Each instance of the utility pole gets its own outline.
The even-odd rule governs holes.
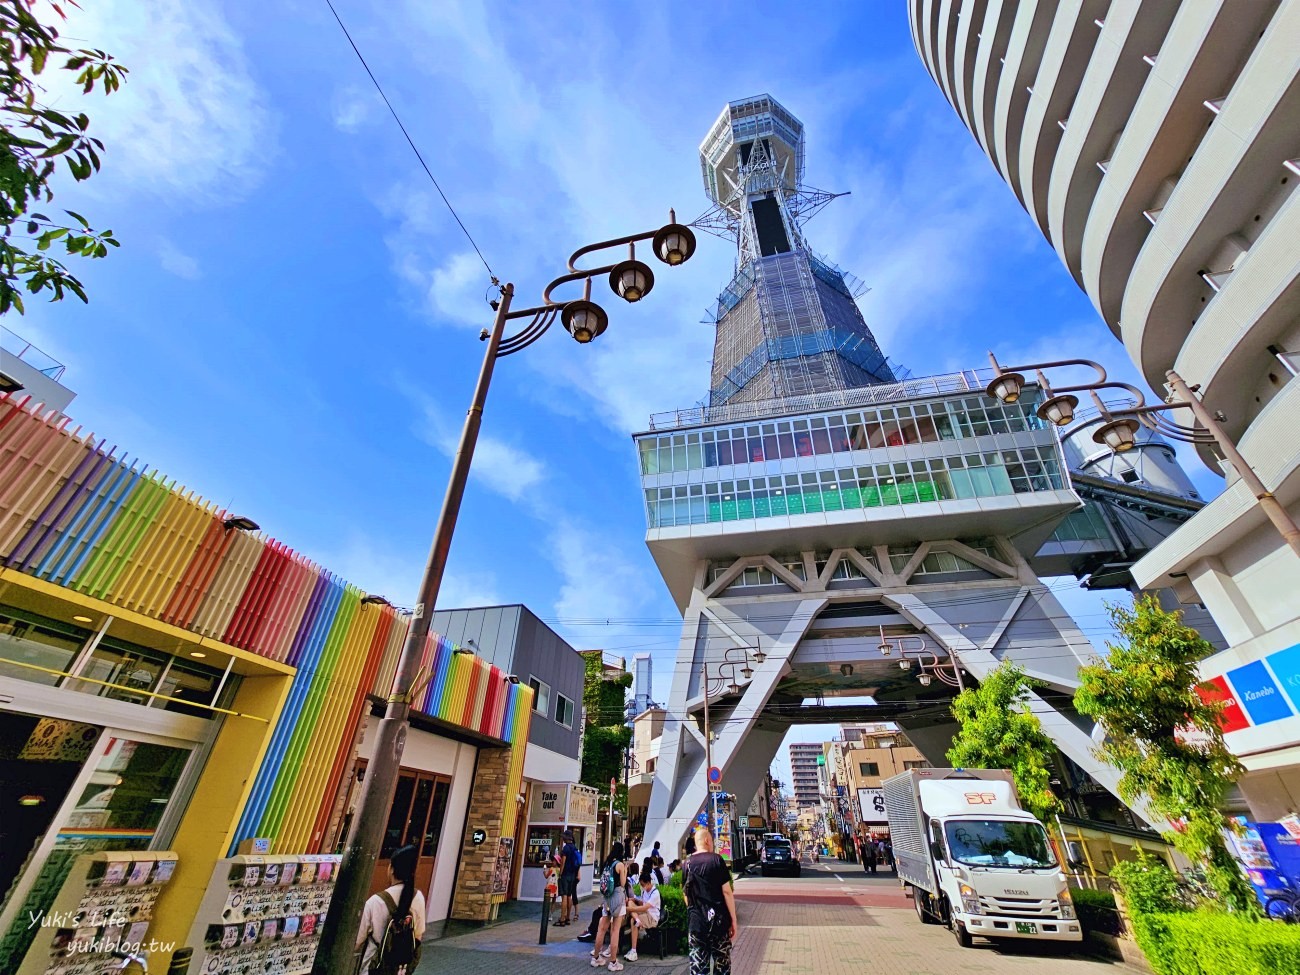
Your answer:
[[[706,787],[706,802],[705,806],[709,827],[712,831],[714,825],[714,809],[713,796],[709,774],[712,768],[711,749],[711,738],[709,718],[709,700],[707,663],[701,663],[701,685],[704,701],[704,732],[706,755],[705,769]]]

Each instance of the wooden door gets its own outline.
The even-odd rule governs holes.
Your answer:
[[[390,858],[397,849],[407,845],[415,846],[419,852],[415,876],[416,889],[427,892],[432,881],[451,783],[449,778],[411,770],[403,770],[400,774],[371,885],[372,893],[388,886],[388,873]]]

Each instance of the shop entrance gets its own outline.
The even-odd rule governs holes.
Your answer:
[[[151,735],[132,733],[57,717],[0,711],[0,881],[6,885],[0,916],[0,971],[17,971],[36,931],[30,921],[48,911],[78,856],[108,850],[142,850],[151,847],[191,754],[191,745],[167,744]]]
[[[395,851],[405,845],[415,845],[419,851],[415,880],[418,891],[428,891],[431,886],[451,785],[451,778],[404,769],[400,774],[371,886],[372,892],[384,889],[389,885],[388,874],[389,860]]]
[[[12,889],[24,865],[47,832],[99,736],[101,728],[95,725],[52,721],[34,716],[0,711],[0,891],[7,892]]]

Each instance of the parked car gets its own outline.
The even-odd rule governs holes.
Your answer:
[[[762,876],[766,877],[775,872],[783,872],[796,877],[801,874],[801,866],[794,854],[789,840],[783,837],[772,837],[765,839],[763,852],[760,866]]]

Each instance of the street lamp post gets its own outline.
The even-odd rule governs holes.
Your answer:
[[[760,665],[767,655],[758,647],[727,648],[724,652],[724,659],[717,666],[717,678],[710,678],[707,660],[701,664],[701,691],[703,698],[703,725],[705,744],[706,812],[711,830],[716,827],[712,785],[709,774],[713,766],[710,725],[710,712],[711,683],[714,679],[720,683],[724,680],[722,672],[725,668],[729,673],[729,682],[725,685],[734,694],[742,690],[737,677],[750,678],[754,671],[749,665],[751,658]],[[744,653],[743,659],[733,659],[731,655],[737,649]]]
[[[1208,411],[1197,394],[1200,385],[1189,387],[1175,370],[1165,372],[1171,399],[1162,404],[1148,405],[1141,390],[1127,383],[1108,382],[1105,368],[1093,360],[1073,359],[1008,367],[1001,366],[990,351],[989,356],[996,374],[985,392],[1005,403],[1016,403],[1024,383],[1023,371],[1034,370],[1045,397],[1035,412],[1042,419],[1062,428],[1074,422],[1074,408],[1079,402],[1072,392],[1088,391],[1103,422],[1092,435],[1093,441],[1121,454],[1135,447],[1138,428],[1144,426],[1169,438],[1196,445],[1216,445],[1250,490],[1264,513],[1293,552],[1300,557],[1300,528],[1284,507],[1265,486],[1222,427],[1223,414]],[[1068,366],[1086,366],[1096,371],[1098,378],[1096,382],[1052,390],[1042,370]],[[1122,389],[1134,396],[1134,405],[1111,410],[1098,394],[1100,389]],[[1181,408],[1190,409],[1197,423],[1190,426],[1174,422],[1162,414]],[[1061,434],[1064,439],[1083,427],[1081,425]]]
[[[544,290],[541,305],[513,311],[514,285],[501,285],[492,330],[484,330],[479,339],[487,341],[484,358],[452,466],[452,470],[384,716],[376,728],[374,753],[362,783],[362,790],[313,967],[313,975],[345,975],[356,970],[355,941],[398,778],[412,700],[422,681],[421,662],[478,436],[485,402],[496,360],[523,350],[543,336],[558,316],[565,329],[581,344],[589,343],[608,328],[608,314],[591,299],[591,280],[606,273],[613,292],[630,303],[638,301],[653,288],[653,272],[635,257],[635,244],[648,240],[656,257],[671,267],[686,262],[696,249],[693,231],[677,222],[671,210],[669,223],[656,230],[588,245],[574,252],[567,264],[568,272],[554,279]],[[627,259],[593,269],[578,269],[575,262],[589,253],[627,245]],[[561,303],[552,298],[552,292],[564,283],[584,282],[584,298]],[[518,332],[505,337],[507,321],[530,319]]]
[[[927,646],[924,637],[917,635],[907,635],[887,638],[881,625],[878,651],[885,657],[891,656],[894,650],[898,650],[900,670],[910,671],[914,660],[919,664],[918,682],[927,688],[935,677],[961,692],[965,690],[960,660],[955,650],[950,650],[952,657],[947,663],[940,662],[939,656]],[[920,641],[920,648],[908,650],[907,640]]]

